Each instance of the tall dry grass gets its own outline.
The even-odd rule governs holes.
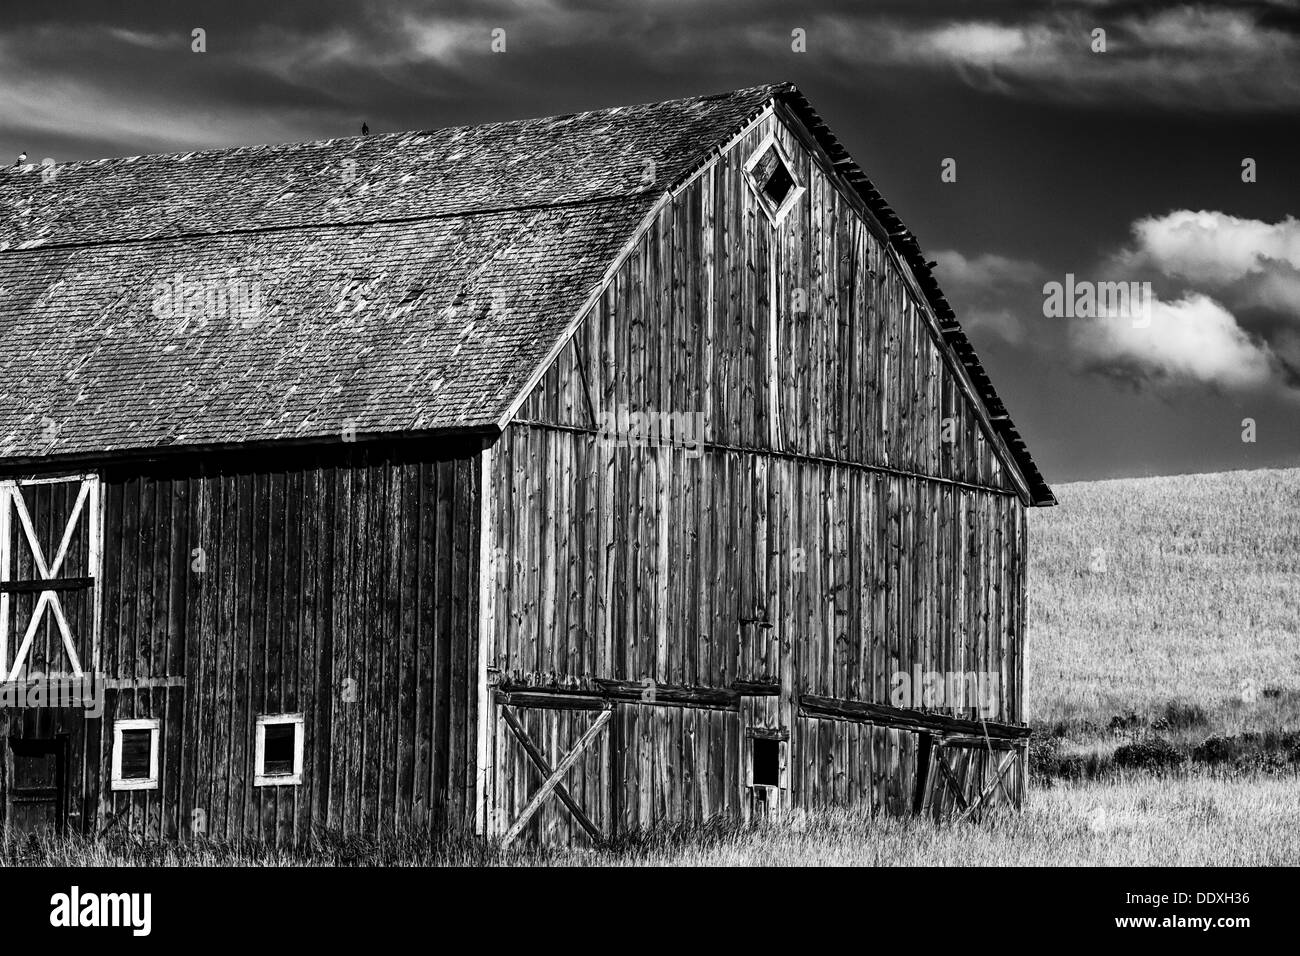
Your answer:
[[[392,835],[381,840],[324,841],[299,853],[252,846],[188,845],[136,842],[51,841],[8,848],[9,864],[57,866],[295,866],[318,865],[389,866],[832,866],[1101,865],[1110,866],[1295,865],[1300,859],[1300,782],[1294,774],[1241,777],[1205,773],[1166,775],[1117,774],[1105,781],[1060,784],[1034,792],[1024,811],[994,811],[978,823],[938,824],[924,820],[875,817],[845,809],[795,813],[776,823],[751,827],[720,821],[661,830],[623,839],[615,846],[591,850],[552,850],[521,846],[503,852],[498,845],[471,837],[438,841],[421,834]]]

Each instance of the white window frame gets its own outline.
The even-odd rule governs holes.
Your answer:
[[[121,790],[151,790],[158,789],[159,781],[159,753],[160,719],[156,718],[116,719],[113,724],[113,742],[111,776],[111,789],[116,791]],[[123,736],[124,731],[141,731],[150,730],[149,773],[148,778],[122,778]]]
[[[292,714],[260,715],[256,718],[255,741],[255,772],[254,787],[270,786],[301,785],[305,737],[304,716],[301,712]],[[267,726],[288,724],[295,726],[293,772],[289,773],[269,774],[264,772],[265,758],[265,739]]]
[[[774,227],[778,226],[794,207],[805,190],[795,166],[779,140],[774,133],[769,133],[762,141],[744,165],[744,178],[767,217]],[[774,208],[771,200],[757,181],[753,171],[769,148],[773,148],[784,165],[792,181],[792,187],[780,205]]]
[[[38,574],[45,579],[56,578],[66,555],[71,533],[84,511],[87,515],[88,574],[93,579],[91,632],[89,636],[92,673],[99,673],[102,585],[103,498],[100,477],[92,472],[0,481],[0,581],[10,582],[16,542],[21,538],[24,546],[31,549]],[[33,638],[48,612],[58,629],[73,677],[83,677],[82,669],[58,591],[41,591],[36,608],[24,634],[11,633],[11,595],[7,592],[0,593],[0,682],[18,680]],[[46,557],[36,539],[21,490],[29,485],[81,482],[77,501],[59,547],[54,555]],[[11,637],[18,641],[10,660]]]

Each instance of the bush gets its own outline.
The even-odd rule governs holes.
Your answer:
[[[1184,761],[1184,755],[1166,739],[1153,735],[1134,742],[1122,745],[1115,750],[1112,759],[1115,766],[1127,769],[1162,771],[1176,767]]]
[[[1186,703],[1179,701],[1169,701],[1165,707],[1163,715],[1164,726],[1172,730],[1186,730],[1204,727],[1209,723],[1209,719],[1203,707],[1195,703]]]
[[[1126,715],[1117,715],[1113,716],[1108,725],[1108,729],[1113,733],[1125,733],[1143,728],[1145,724],[1143,720],[1137,716],[1136,712],[1131,712]]]
[[[1031,733],[1029,744],[1029,771],[1031,779],[1037,779],[1049,785],[1052,778],[1058,776],[1061,760],[1061,742],[1059,737],[1036,730]]]
[[[1258,750],[1240,757],[1236,760],[1234,766],[1237,771],[1244,774],[1254,773],[1275,774],[1287,771],[1287,765],[1283,755],[1275,751]]]
[[[1239,753],[1240,748],[1236,739],[1219,735],[1213,735],[1194,747],[1191,753],[1192,760],[1199,763],[1220,763],[1230,760]]]
[[[1029,768],[1031,779],[1043,786],[1051,786],[1053,779],[1079,780],[1095,779],[1110,770],[1110,760],[1096,752],[1084,753],[1063,753],[1062,740],[1058,735],[1036,730],[1030,737]]]

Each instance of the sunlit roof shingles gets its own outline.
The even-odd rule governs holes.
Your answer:
[[[37,166],[0,169],[0,457],[330,436],[346,428],[383,432],[483,426],[496,421],[537,367],[659,194],[697,167],[770,100],[780,95],[837,157],[843,150],[797,90],[784,84],[663,103],[475,127],[67,164],[48,179]],[[1053,500],[910,235],[864,175],[853,166],[849,176],[907,259],[1006,436],[1037,501]],[[260,297],[255,317],[157,314],[158,291],[179,281],[190,286],[251,282]]]
[[[69,164],[46,183],[35,168],[0,171],[0,209],[22,212],[0,218],[0,453],[7,457],[331,436],[350,426],[363,433],[487,426],[500,416],[567,326],[658,196],[771,98],[772,88],[762,87],[719,96],[488,126]],[[254,315],[208,306],[169,312],[165,292],[175,288],[247,290],[255,299]]]

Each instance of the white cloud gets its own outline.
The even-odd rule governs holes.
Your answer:
[[[1268,387],[1279,373],[1276,358],[1270,346],[1251,337],[1225,307],[1207,296],[1195,293],[1171,302],[1154,301],[1148,326],[1138,327],[1130,320],[1100,319],[1072,321],[1069,334],[1076,354],[1088,367],[1125,375],[1139,374],[1145,379],[1181,384],[1205,383],[1236,391]]]
[[[1133,244],[1112,254],[1099,268],[1108,278],[1149,281],[1164,294],[1156,297],[1150,328],[1138,329],[1126,322],[1076,322],[1071,325],[1071,339],[1077,354],[1089,367],[1145,377],[1148,381],[1181,384],[1203,382],[1227,389],[1248,390],[1272,385],[1291,389],[1300,360],[1300,221],[1290,216],[1275,222],[1233,216],[1221,211],[1180,209],[1162,215],[1145,217],[1132,223]]]
[[[1288,217],[1276,223],[1240,218],[1216,211],[1194,211],[1183,209],[1162,216],[1143,218],[1132,225],[1137,247],[1124,255],[1131,267],[1149,266],[1170,277],[1193,280],[1200,284],[1227,284],[1249,276],[1269,273],[1279,262],[1300,270],[1300,220]]]
[[[894,19],[835,17],[828,39],[842,59],[850,62],[868,48],[881,62],[929,68],[953,68],[966,83],[991,92],[1023,98],[1076,102],[1146,103],[1175,108],[1271,110],[1300,106],[1300,36],[1264,21],[1259,11],[1190,3],[1152,13],[1134,13],[1113,18],[1075,4],[1023,15],[1020,21],[960,20],[939,25]],[[1107,52],[1092,51],[1092,30],[1106,29]]]
[[[1078,280],[1117,282],[1141,281],[1153,287],[1149,317],[1073,319],[1063,326],[1070,353],[1078,367],[1155,388],[1178,389],[1199,385],[1234,391],[1282,390],[1296,395],[1294,380],[1300,365],[1300,222],[1290,218],[1273,223],[1235,217],[1216,211],[1177,210],[1166,215],[1146,217],[1133,223],[1134,244],[1103,258],[1093,269],[1079,268]],[[1063,282],[1035,262],[993,254],[967,256],[953,249],[935,253],[936,275],[963,325],[976,332],[996,336],[1010,343],[1057,355],[1060,339],[1036,324],[1042,315],[1044,278]]]
[[[1052,44],[1051,32],[1042,26],[1030,28],[983,22],[956,23],[920,34],[917,51],[919,55],[986,65],[1012,58],[1031,58]]]
[[[107,33],[110,37],[130,45],[155,50],[162,50],[179,48],[184,49],[188,48],[190,43],[190,37],[188,33],[183,36],[176,33],[169,33],[142,31],[120,28],[108,28]]]
[[[1124,22],[1133,30],[1140,30],[1144,41],[1152,48],[1163,48],[1194,53],[1230,51],[1236,54],[1272,54],[1291,47],[1290,39],[1285,33],[1261,28],[1248,11],[1197,7],[1190,4],[1154,13],[1146,17],[1127,17]]]

